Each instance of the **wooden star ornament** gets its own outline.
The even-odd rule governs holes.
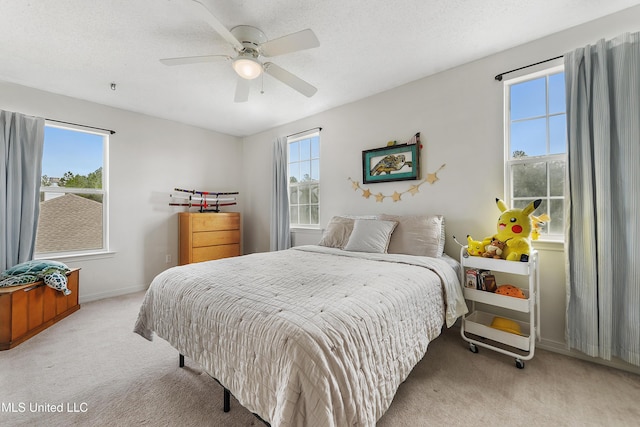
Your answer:
[[[426,182],[433,184],[439,180],[437,173],[444,168],[446,164],[442,164],[439,169],[432,173],[428,173],[426,178],[421,181],[417,184],[410,185],[408,189],[402,192],[394,191],[392,195],[385,195],[380,192],[374,195],[376,202],[383,202],[385,198],[389,197],[395,202],[401,201],[402,194],[410,193],[414,197],[419,191],[419,187]],[[361,188],[359,181],[353,181],[349,176],[348,180],[351,181],[352,187],[354,191],[358,190],[362,191],[362,197],[369,199],[372,195],[371,191],[367,188]]]

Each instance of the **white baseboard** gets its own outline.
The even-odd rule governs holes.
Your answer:
[[[130,287],[115,289],[105,292],[95,293],[85,295],[81,293],[79,297],[79,302],[80,304],[102,299],[124,295],[137,292],[144,291],[148,288],[148,285],[137,285]]]
[[[604,359],[591,357],[576,350],[572,350],[568,349],[566,343],[543,339],[536,343],[536,347],[546,350],[572,357],[591,362],[629,372],[640,375],[640,367],[635,366],[618,359],[614,359],[610,361]]]

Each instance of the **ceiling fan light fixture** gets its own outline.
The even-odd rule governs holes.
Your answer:
[[[256,78],[262,74],[263,70],[262,64],[254,58],[244,56],[246,57],[239,57],[233,60],[233,67],[237,74],[244,79],[251,80]]]

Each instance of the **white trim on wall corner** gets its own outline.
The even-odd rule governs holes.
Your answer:
[[[546,339],[541,339],[537,345],[538,348],[582,360],[629,372],[640,375],[640,368],[625,362],[619,359],[615,359],[608,361],[604,359],[591,357],[575,350],[568,349],[566,343],[554,341]]]
[[[140,285],[123,288],[116,289],[105,292],[95,293],[87,295],[83,295],[82,290],[82,276],[80,276],[80,288],[79,303],[81,304],[102,299],[120,296],[133,293],[146,291],[149,285]]]

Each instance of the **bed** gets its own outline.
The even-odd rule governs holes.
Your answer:
[[[430,342],[467,310],[458,278],[457,263],[446,255],[430,256],[390,253],[390,238],[402,220],[376,219],[352,219],[352,229],[331,234],[333,219],[319,244],[180,266],[166,270],[154,279],[144,298],[134,331],[150,341],[156,335],[166,340],[181,354],[190,358],[234,395],[243,406],[273,426],[373,426],[389,407],[397,389],[424,355]],[[378,223],[395,223],[382,246],[373,251],[367,246],[380,239]]]

